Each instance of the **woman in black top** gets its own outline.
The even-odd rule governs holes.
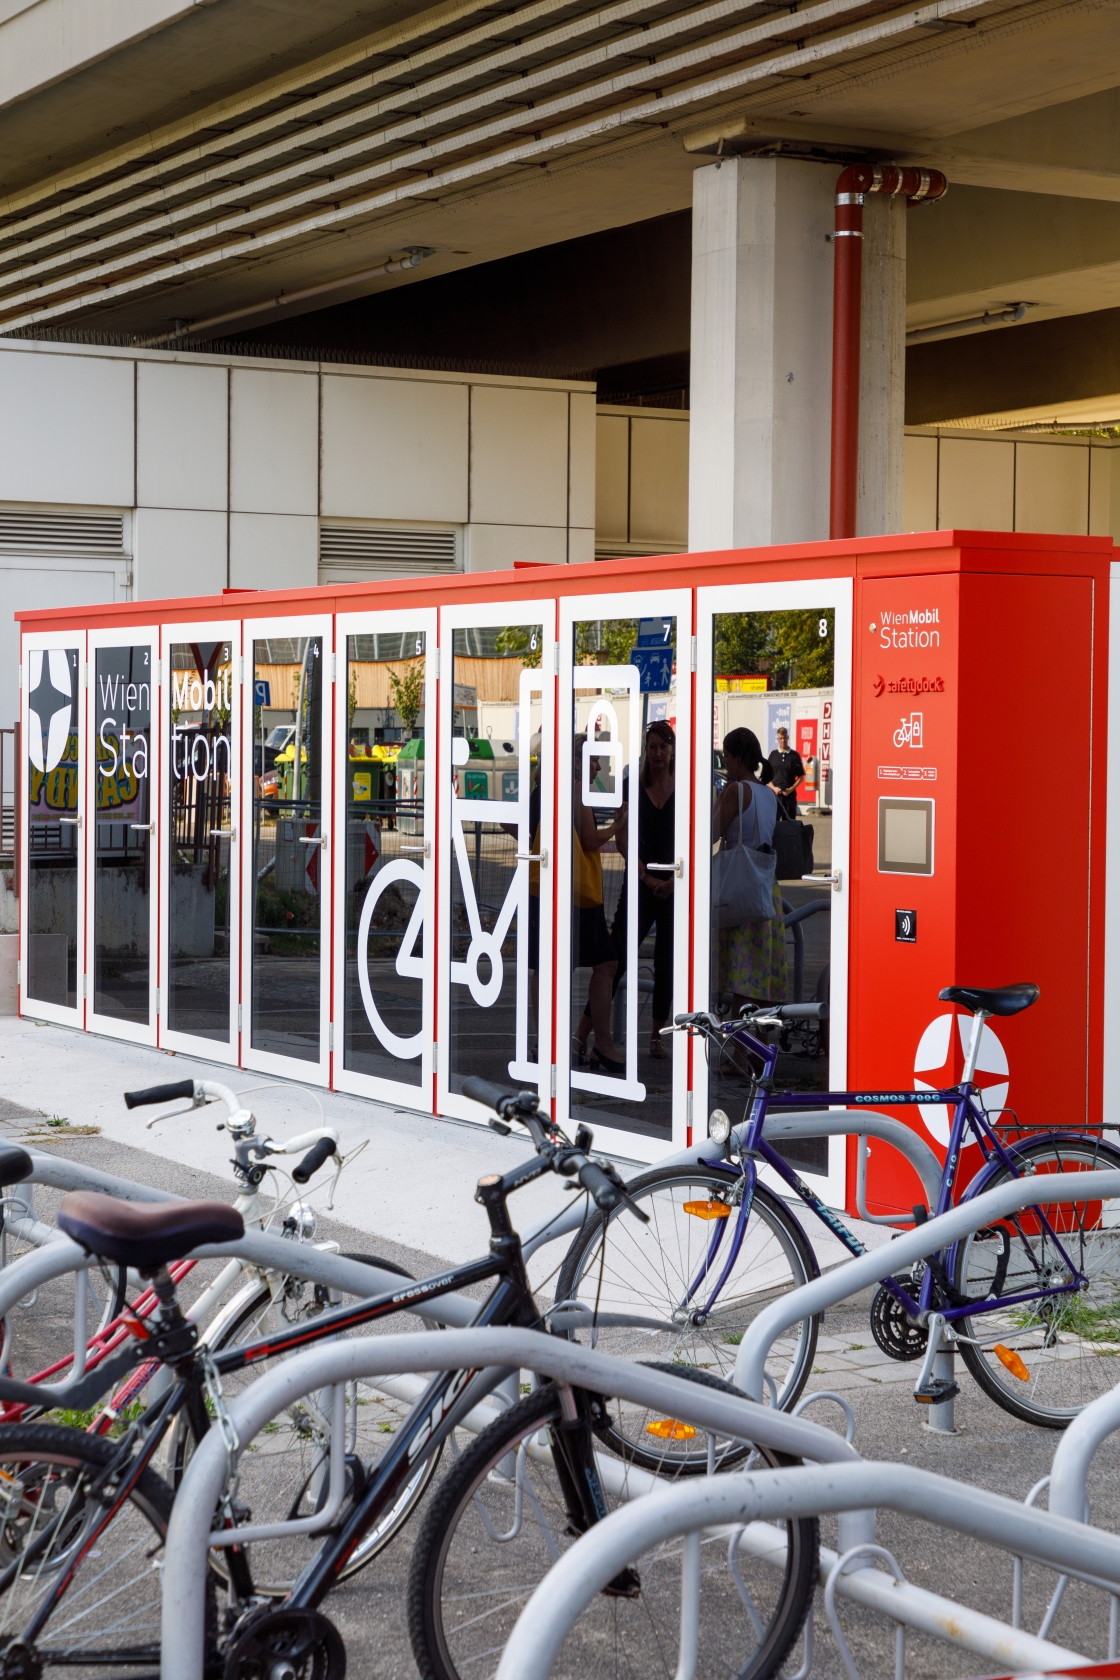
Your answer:
[[[669,722],[659,719],[648,726],[638,784],[638,861],[637,948],[656,924],[650,1055],[662,1060],[667,1054],[659,1032],[668,1022],[672,1011],[675,836],[675,734]],[[627,927],[628,877],[626,873],[611,932],[618,965],[613,985],[615,991],[627,966]],[[628,856],[627,838],[621,834],[616,841],[624,857]],[[668,867],[651,871],[651,863]]]

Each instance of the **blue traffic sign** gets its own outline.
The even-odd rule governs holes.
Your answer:
[[[640,675],[640,692],[645,693],[667,693],[671,686],[673,659],[673,649],[667,645],[655,646],[639,646],[630,651],[630,663],[638,668]]]
[[[266,708],[271,707],[270,682],[266,680],[254,680],[254,705]]]
[[[672,634],[673,619],[669,617],[663,617],[639,619],[637,642],[638,647],[668,647]]]

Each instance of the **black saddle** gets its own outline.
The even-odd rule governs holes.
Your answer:
[[[5,1188],[10,1185],[21,1182],[29,1176],[33,1169],[33,1162],[27,1151],[17,1146],[2,1145],[0,1149],[0,1188]]]
[[[1029,983],[1019,983],[991,988],[983,988],[963,986],[949,986],[938,993],[939,1000],[956,1003],[975,1013],[980,1012],[1003,1017],[1013,1016],[1031,1006],[1039,998],[1040,990],[1037,985]]]
[[[90,1253],[140,1269],[151,1268],[183,1256],[199,1245],[234,1241],[245,1235],[242,1215],[226,1203],[207,1201],[133,1203],[95,1192],[69,1192],[61,1201],[56,1224]]]

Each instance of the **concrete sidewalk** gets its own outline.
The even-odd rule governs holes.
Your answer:
[[[486,1250],[490,1228],[472,1193],[481,1174],[509,1169],[531,1153],[525,1136],[503,1138],[483,1126],[419,1113],[275,1078],[24,1018],[0,1016],[0,1119],[5,1101],[76,1126],[97,1126],[105,1139],[232,1183],[228,1135],[217,1134],[218,1106],[179,1116],[148,1130],[154,1109],[127,1110],[122,1092],[187,1078],[213,1078],[246,1093],[261,1130],[280,1141],[325,1122],[337,1127],[344,1154],[368,1139],[368,1147],[346,1168],[338,1188],[333,1217],[352,1228],[442,1263],[457,1263]],[[560,1181],[551,1174],[517,1192],[515,1223],[524,1231],[568,1203]],[[819,1222],[803,1219],[823,1269],[844,1259],[845,1251]],[[531,1270],[536,1284],[561,1261],[563,1246],[544,1249]],[[888,1230],[853,1220],[853,1229],[871,1248],[890,1238]],[[128,1177],[142,1176],[133,1155],[115,1168],[99,1163]],[[638,1164],[617,1158],[625,1177],[642,1170]],[[66,1152],[66,1132],[59,1127],[55,1146]],[[322,1191],[314,1199],[316,1207],[326,1206]]]

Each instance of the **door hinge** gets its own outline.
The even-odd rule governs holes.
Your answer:
[[[238,683],[243,685],[245,678],[245,665],[244,656],[238,658]]]
[[[558,1093],[558,1084],[557,1065],[552,1063],[550,1071],[550,1094],[552,1098],[556,1098]]]
[[[334,1024],[333,1021],[329,1023],[328,1032],[328,1045],[329,1051],[334,1052]]]
[[[242,1005],[238,1003],[237,1010],[237,1029],[240,1034],[242,1032],[243,1012]]]
[[[690,639],[690,672],[695,673],[697,669],[697,637],[693,635]]]
[[[432,1071],[437,1073],[439,1065],[439,1045],[435,1041],[432,1046]]]
[[[555,675],[559,675],[560,655],[560,642],[552,642],[552,661],[551,674]]]
[[[694,1093],[690,1089],[687,1094],[686,1109],[686,1122],[690,1130],[693,1126],[694,1106]]]
[[[330,679],[333,684],[337,681],[337,654],[332,652],[331,656],[330,671]]]
[[[437,645],[433,651],[434,669],[434,676],[435,680],[439,681],[441,676],[441,648]]]
[[[159,987],[155,988],[155,1012],[157,1016],[160,1014],[161,994]]]

